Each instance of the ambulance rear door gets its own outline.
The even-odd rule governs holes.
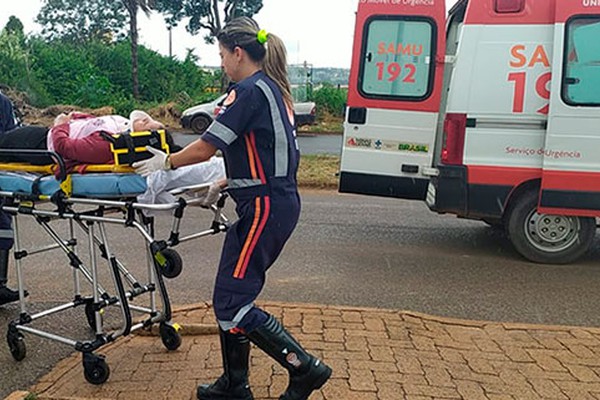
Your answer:
[[[340,192],[355,193],[424,200],[430,176],[436,171],[432,167],[442,88],[445,45],[445,0],[360,0],[357,15],[345,121],[340,176]]]
[[[556,24],[554,46],[554,54],[548,127],[544,150],[542,188],[539,205],[539,212],[549,214],[584,216],[600,216],[600,5],[600,1],[593,0],[556,1]]]

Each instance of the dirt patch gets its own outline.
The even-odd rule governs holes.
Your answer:
[[[63,113],[67,114],[73,111],[99,116],[110,115],[115,113],[114,107],[108,106],[94,109],[84,108],[72,105],[55,105],[42,109],[31,106],[29,99],[26,93],[17,91],[6,87],[1,87],[3,93],[9,97],[14,104],[17,117],[24,123],[30,125],[36,125],[49,127],[53,125],[54,120],[59,114]]]
[[[181,112],[177,104],[178,103],[171,102],[166,104],[147,110],[148,114],[152,116],[155,119],[161,122],[168,128],[179,128],[180,124]]]

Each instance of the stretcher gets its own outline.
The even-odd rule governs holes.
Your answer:
[[[18,318],[10,322],[6,336],[11,355],[17,362],[26,358],[25,332],[68,345],[82,353],[82,363],[85,379],[92,384],[102,384],[109,378],[110,370],[104,356],[95,352],[104,345],[138,330],[158,324],[161,340],[166,349],[175,351],[181,344],[179,326],[171,321],[171,307],[164,278],[175,278],[182,271],[182,259],[173,248],[181,243],[225,231],[229,224],[222,210],[226,196],[208,208],[214,215],[209,229],[182,237],[180,233],[180,224],[187,206],[201,204],[202,198],[197,195],[207,190],[210,183],[179,188],[170,191],[178,200],[168,204],[143,204],[136,202],[136,196],[146,191],[145,179],[126,166],[96,165],[79,168],[75,173],[65,173],[64,163],[58,154],[50,152],[16,150],[22,154],[47,153],[57,162],[53,165],[41,166],[13,163],[0,163],[0,210],[13,216],[14,256],[19,296],[20,313]],[[73,282],[73,294],[65,303],[33,314],[28,311],[26,299],[26,283],[23,264],[28,256],[57,249],[65,254]],[[116,225],[137,231],[147,244],[143,250],[146,263],[145,281],[138,280],[113,253],[106,230],[107,225]],[[67,337],[35,327],[35,321],[78,307],[83,307],[85,312],[84,322],[93,332],[93,337],[81,339]],[[24,218],[33,218],[51,240],[51,244],[27,249],[22,244],[23,234],[20,221]],[[147,217],[145,211],[167,211],[173,219],[168,239],[159,240],[154,237],[154,217]],[[114,330],[105,329],[103,316],[109,307],[117,308],[121,323]],[[113,291],[99,277],[99,258],[106,260]],[[79,255],[77,233],[85,237],[88,266]],[[62,237],[54,226],[58,220],[68,224],[67,237]],[[17,151],[0,149],[0,155]]]

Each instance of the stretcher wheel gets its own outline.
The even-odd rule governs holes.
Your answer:
[[[91,330],[95,332],[96,330],[95,316],[95,312],[94,307],[92,302],[88,302],[85,306],[85,312],[87,321],[89,326]],[[101,319],[101,325],[103,321],[102,309],[100,317]]]
[[[9,331],[7,335],[7,340],[10,352],[13,358],[17,361],[22,361],[26,356],[26,346],[24,340],[23,335],[19,333],[13,333]]]
[[[110,374],[110,369],[108,365],[105,360],[104,356],[100,356],[89,353],[84,353],[83,360],[84,376],[87,381],[92,384],[97,385],[102,384],[106,382]]]
[[[165,259],[165,262],[163,266],[161,266],[161,273],[164,277],[169,278],[175,278],[181,274],[182,270],[183,262],[181,257],[175,250],[171,249],[167,249],[160,251]]]
[[[178,325],[174,326],[164,323],[160,324],[159,330],[162,342],[166,349],[173,351],[179,348],[182,342],[181,337],[178,332]]]

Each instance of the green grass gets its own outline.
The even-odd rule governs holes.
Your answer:
[[[339,172],[340,157],[335,155],[303,155],[300,160],[298,174],[298,185],[302,188],[325,189],[336,189],[338,186],[338,178],[336,174]]]
[[[328,133],[343,134],[343,117],[339,116],[334,116],[330,114],[326,113],[322,113],[318,115],[316,123],[312,125],[308,126],[303,126],[299,128],[299,132],[322,133]]]

